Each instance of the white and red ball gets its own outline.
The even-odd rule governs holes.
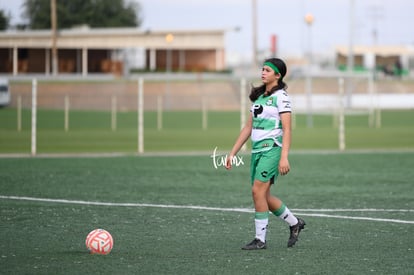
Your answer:
[[[103,229],[96,229],[92,231],[87,235],[85,243],[87,248],[90,252],[92,254],[101,254],[103,255],[108,254],[111,252],[114,243],[111,234],[107,231]]]

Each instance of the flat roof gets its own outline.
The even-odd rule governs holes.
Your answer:
[[[410,56],[414,55],[414,48],[409,46],[397,45],[380,45],[372,46],[357,45],[353,46],[353,54],[358,55],[362,55],[370,53],[380,56],[397,56],[406,55]],[[349,47],[350,46],[339,46],[337,47],[336,48],[336,52],[343,55],[348,55]]]
[[[137,28],[99,28],[79,27],[81,28],[65,29],[57,31],[57,48],[97,48],[101,49],[130,48],[141,47],[146,48],[169,49],[224,49],[225,45],[224,37],[226,30],[205,30],[201,29],[197,30],[144,30]],[[12,31],[11,30],[0,32],[0,48],[51,48],[52,44],[52,30],[34,30]],[[172,35],[172,39],[167,42],[166,35]]]

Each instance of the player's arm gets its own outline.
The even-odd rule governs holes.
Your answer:
[[[280,116],[282,125],[283,133],[282,144],[281,157],[279,163],[278,170],[281,175],[285,175],[290,171],[290,167],[288,159],[289,150],[290,150],[292,132],[291,129],[291,112],[282,112],[284,113],[280,113]]]
[[[252,128],[252,116],[250,115],[246,123],[246,124],[241,131],[226,161],[226,169],[231,169],[231,161],[236,154],[238,153],[241,148],[249,138],[251,134]]]

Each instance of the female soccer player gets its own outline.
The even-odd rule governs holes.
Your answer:
[[[241,248],[245,250],[266,249],[266,234],[268,223],[269,211],[289,224],[290,228],[290,235],[287,246],[291,247],[297,242],[300,231],[304,229],[305,221],[296,217],[280,199],[270,194],[270,187],[275,181],[278,175],[286,175],[290,170],[288,157],[291,141],[291,103],[287,91],[287,86],[283,80],[287,70],[285,63],[281,59],[271,58],[264,61],[261,75],[262,85],[258,87],[253,87],[249,96],[252,102],[251,113],[247,123],[241,131],[226,161],[226,169],[231,169],[231,161],[250,136],[252,143],[252,149],[250,170],[252,186],[252,194],[255,210],[255,226],[256,232],[254,240]]]

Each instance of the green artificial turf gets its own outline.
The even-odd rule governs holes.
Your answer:
[[[214,168],[212,157],[208,153],[197,156],[145,156],[81,158],[73,157],[0,158],[0,265],[2,274],[407,274],[411,274],[414,269],[413,259],[414,199],[414,153],[294,153],[290,155],[291,171],[289,175],[279,178],[272,190],[299,216],[306,220],[307,224],[294,248],[288,249],[286,245],[289,232],[288,225],[271,215],[267,237],[268,249],[261,251],[243,251],[239,248],[254,237],[253,211],[248,171],[249,155],[240,155],[244,163],[228,172],[222,167]],[[114,249],[106,256],[88,254],[84,241],[88,233],[95,228],[105,228],[114,237]]]

